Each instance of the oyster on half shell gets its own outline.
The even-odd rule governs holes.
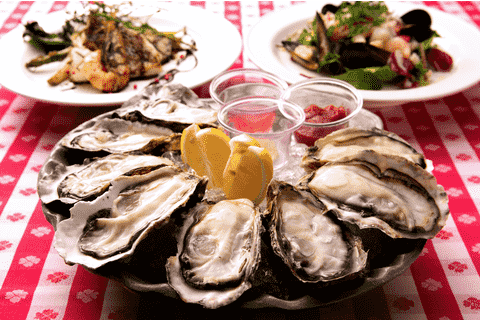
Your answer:
[[[415,163],[421,167],[426,168],[426,161],[424,155],[416,151],[410,144],[395,133],[376,128],[368,130],[351,127],[338,130],[316,141],[313,147],[308,148],[302,160],[301,165],[308,173],[329,162],[339,160],[344,157],[351,156],[364,150],[373,150],[379,153],[401,156]]]
[[[280,257],[299,280],[306,283],[316,283],[337,280],[349,276],[354,277],[366,269],[367,259],[367,254],[363,249],[361,239],[353,235],[345,225],[335,217],[331,215],[327,207],[308,191],[298,189],[290,184],[274,180],[269,185],[267,197],[268,201],[266,215],[268,222],[272,248],[276,254]]]
[[[393,238],[427,239],[432,238],[443,228],[449,215],[448,198],[442,186],[437,184],[436,178],[425,169],[402,157],[390,155],[383,155],[371,150],[366,150],[349,158],[344,158],[340,161],[327,163],[312,173],[300,179],[298,186],[302,189],[310,191],[338,216],[341,220],[356,224],[361,228],[378,228]]]
[[[145,99],[139,99],[132,101],[114,112],[115,116],[131,121],[139,121],[145,123],[153,123],[160,126],[169,128],[175,132],[182,132],[184,129],[192,124],[196,124],[202,127],[217,127],[217,111],[199,99],[193,91],[181,85],[170,84],[162,87],[157,94],[150,96]]]
[[[60,198],[69,198],[77,200],[85,200],[92,199],[106,191],[112,180],[124,174],[128,175],[128,172],[132,170],[138,170],[138,168],[146,168],[162,164],[167,165],[174,165],[171,160],[165,158],[149,155],[111,154],[105,157],[96,159],[90,162],[79,170],[68,175],[59,183],[57,191]]]
[[[262,225],[260,212],[249,199],[238,199],[236,200],[222,200],[214,204],[210,204],[204,201],[189,212],[177,237],[178,249],[177,255],[169,258],[166,265],[168,282],[185,302],[200,304],[207,308],[214,309],[228,304],[236,300],[247,290],[251,287],[250,279],[257,267],[260,259],[260,252]]]
[[[113,180],[108,191],[93,201],[89,202],[78,202],[70,209],[71,217],[58,223],[55,238],[55,247],[67,264],[80,264],[88,268],[95,269],[111,261],[127,257],[133,253],[138,243],[154,228],[159,228],[170,222],[173,214],[193,205],[202,199],[205,191],[207,180],[186,172],[175,166],[159,165],[156,169],[152,167],[134,170]]]
[[[90,122],[91,127],[83,127],[73,131],[68,134],[61,140],[61,144],[67,148],[78,149],[91,152],[105,151],[111,153],[140,152],[149,152],[156,148],[162,148],[162,151],[179,150],[180,140],[181,134],[175,133],[169,128],[157,126],[158,125],[127,121],[120,119],[111,119],[105,118],[94,122]]]

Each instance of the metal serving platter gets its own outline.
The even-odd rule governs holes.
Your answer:
[[[393,239],[377,230],[358,230],[363,241],[365,249],[369,254],[370,265],[369,270],[364,276],[345,280],[320,287],[307,287],[290,279],[276,276],[277,274],[288,271],[281,261],[276,257],[265,238],[262,244],[262,259],[256,276],[253,280],[253,287],[236,301],[221,309],[232,308],[250,309],[267,308],[277,308],[289,310],[295,310],[328,305],[359,295],[384,284],[405,272],[420,254],[427,240]],[[133,255],[126,260],[113,261],[95,270],[86,269],[95,274],[117,281],[127,288],[146,296],[153,296],[156,300],[181,299],[167,283],[165,273],[165,262],[162,252],[171,237],[165,236],[160,229],[149,234],[136,249]],[[55,165],[67,166],[78,162],[83,153],[65,148],[58,141],[39,173],[39,181],[50,176]],[[56,203],[46,204],[42,202],[43,212],[48,222],[56,229],[58,223],[70,216],[69,207]],[[363,110],[353,125],[367,127],[383,127],[381,120],[371,112]],[[97,116],[74,129],[78,130],[90,126],[98,120],[110,117],[116,110],[112,110]],[[39,194],[42,199],[43,190],[39,187]]]

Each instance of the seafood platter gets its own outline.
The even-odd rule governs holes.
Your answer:
[[[366,292],[402,274],[420,254],[427,240],[434,237],[444,226],[449,215],[447,195],[431,173],[427,159],[396,134],[378,128],[366,129],[351,127],[336,131],[316,141],[314,146],[307,148],[299,163],[304,173],[294,184],[272,178],[268,185],[265,199],[258,205],[247,199],[227,199],[221,191],[208,187],[208,177],[199,175],[181,160],[182,131],[193,124],[203,128],[218,128],[216,107],[207,100],[200,99],[189,89],[180,84],[153,82],[120,107],[87,121],[68,133],[56,145],[38,175],[38,191],[45,216],[55,229],[54,247],[68,265],[78,264],[91,272],[117,281],[133,291],[161,296],[166,299],[177,299],[201,308],[267,308],[299,309],[327,305]]]

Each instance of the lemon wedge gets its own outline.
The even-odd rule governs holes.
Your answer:
[[[200,176],[207,176],[209,179],[208,188],[222,188],[223,173],[230,155],[230,139],[222,130],[215,128],[207,128],[201,129],[197,124],[193,124],[182,131],[181,142],[181,153],[182,161],[187,164]]]
[[[265,197],[268,185],[273,177],[273,164],[272,157],[266,149],[261,147],[258,141],[246,134],[242,134],[231,139],[230,142],[231,153],[223,173],[223,190],[228,199],[233,199],[246,198],[254,202],[255,205],[260,204]]]

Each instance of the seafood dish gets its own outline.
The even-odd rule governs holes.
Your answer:
[[[35,58],[25,64],[26,68],[33,72],[38,68],[50,63],[61,61],[61,66],[48,80],[48,85],[55,86],[62,84],[66,87],[72,87],[76,84],[89,83],[95,88],[102,92],[117,92],[125,88],[131,79],[140,79],[156,77],[162,72],[166,63],[177,65],[188,57],[193,55],[196,50],[195,41],[190,38],[185,27],[177,32],[161,32],[138,18],[134,18],[127,13],[123,13],[124,9],[120,4],[112,5],[97,3],[90,3],[85,6],[85,13],[74,12],[73,17],[66,21],[61,32],[51,34],[44,31],[42,27],[35,21],[26,23],[23,35],[24,40],[43,52],[41,56]]]
[[[262,201],[257,203],[247,198],[229,199],[222,190],[208,185],[208,176],[201,176],[183,161],[179,139],[186,127],[195,124],[204,128],[219,128],[216,118],[217,106],[197,97],[193,91],[179,84],[153,83],[120,107],[85,122],[60,139],[38,174],[37,187],[45,217],[55,228],[54,247],[68,265],[78,264],[91,272],[117,281],[137,292],[161,294],[166,299],[174,298],[202,308],[257,308],[268,307],[297,309],[334,303],[372,289],[403,273],[420,254],[427,240],[433,238],[443,228],[449,215],[447,194],[428,168],[425,157],[397,135],[384,130],[368,130],[352,127],[336,131],[307,148],[301,162],[304,174],[294,183],[271,179]]]
[[[427,11],[420,9],[414,9],[398,17],[389,11],[386,2],[343,2],[339,5],[327,4],[319,11],[312,13],[313,19],[303,28],[288,36],[278,46],[289,53],[292,60],[307,69],[349,82],[359,89],[370,90],[379,90],[386,85],[394,85],[402,89],[426,86],[431,83],[432,71],[447,72],[452,70],[454,62],[451,56],[435,43],[435,39],[441,36],[436,31],[431,29],[432,20]]]

